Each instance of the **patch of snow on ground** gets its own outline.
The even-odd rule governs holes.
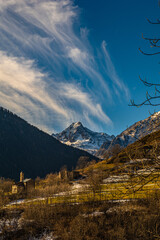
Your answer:
[[[155,168],[151,167],[152,168],[141,169],[136,171],[136,174],[140,175],[143,174],[149,174],[153,172],[155,172]]]
[[[11,231],[14,231],[18,229],[18,222],[19,218],[15,218],[9,219],[2,218],[1,220],[0,218],[0,232],[1,234],[4,228],[6,229],[6,228]]]
[[[41,236],[37,237],[30,237],[29,240],[54,240],[58,239],[58,237],[53,235],[52,231],[51,233],[43,233]]]
[[[111,176],[103,180],[103,183],[113,183],[124,182],[128,180],[129,178],[129,176],[127,175],[123,175],[119,176],[117,175],[113,175],[115,176]]]
[[[17,200],[10,203],[5,206],[7,207],[13,205],[19,205],[23,203],[28,203],[36,201],[41,201],[46,199],[48,198],[36,198],[34,199],[27,200],[25,199]]]
[[[135,205],[136,206],[132,205],[128,205],[124,204],[126,205],[120,205],[109,208],[106,212],[106,213],[121,212],[125,212],[140,211],[145,210],[145,209],[144,207]]]
[[[104,215],[104,212],[95,211],[95,212],[89,214],[85,214],[81,215],[85,218],[90,217],[96,217]]]
[[[150,159],[143,158],[141,159],[136,159],[130,160],[130,161],[126,163],[126,165],[131,164],[137,163],[140,162],[144,162],[152,160]]]
[[[88,189],[89,187],[89,185],[88,184],[84,184],[74,183],[74,185],[73,185],[71,190],[70,193],[73,194],[79,193],[83,191]]]

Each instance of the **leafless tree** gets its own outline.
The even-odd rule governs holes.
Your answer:
[[[152,92],[151,94],[149,91],[146,92],[146,96],[144,100],[140,103],[135,103],[134,100],[131,100],[129,106],[134,106],[139,107],[145,105],[155,106],[159,106],[160,104],[160,84],[156,82],[151,82],[146,79],[142,79],[139,75],[139,78],[142,83],[149,88],[151,89],[148,89],[153,91]],[[148,56],[152,56],[160,54],[160,38],[158,37],[144,37],[143,33],[142,36],[142,37],[145,41],[149,43],[151,48],[152,48],[152,52],[146,52],[139,48],[139,51],[144,55]],[[148,19],[146,20],[150,23],[148,24],[159,25],[160,25],[160,18],[159,18],[154,22],[153,22]],[[160,0],[159,2],[159,7],[160,5]]]

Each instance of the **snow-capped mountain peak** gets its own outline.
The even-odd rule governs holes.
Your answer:
[[[73,127],[76,128],[77,128],[82,126],[83,128],[83,126],[81,122],[75,122],[77,123],[73,123]]]
[[[105,133],[94,132],[83,126],[81,122],[74,122],[76,123],[72,123],[70,126],[60,133],[56,134],[53,134],[53,136],[63,143],[70,145],[74,147],[88,151],[90,153],[95,154],[96,152],[104,142],[108,142],[109,143],[113,140],[114,136],[113,135],[111,136]]]

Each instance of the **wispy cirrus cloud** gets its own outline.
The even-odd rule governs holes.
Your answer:
[[[106,67],[106,72],[110,79],[113,83],[114,85],[115,93],[118,95],[120,95],[120,93],[124,92],[126,97],[128,98],[129,96],[129,91],[127,87],[124,83],[120,78],[117,73],[115,68],[108,51],[107,50],[107,45],[105,41],[103,41],[102,44],[102,48],[104,56]]]
[[[87,30],[79,28],[78,23],[79,9],[74,4],[72,0],[0,0],[0,104],[15,112],[34,124],[51,131],[65,127],[73,121],[81,121],[95,130],[99,130],[99,125],[112,124],[112,122],[101,106],[101,95],[107,97],[108,101],[113,101],[113,96],[116,91],[117,96],[123,93],[128,94],[127,88],[117,75],[114,66],[106,49],[105,42],[102,43],[102,47],[105,58],[107,74],[104,76],[99,69],[99,64],[96,59],[87,38]],[[110,79],[112,86],[106,81],[106,76]],[[78,25],[75,31],[75,21]]]
[[[0,93],[2,97],[1,100],[2,104],[9,109],[11,108],[20,115],[23,116],[23,115],[32,122],[36,120],[42,119],[43,122],[45,116],[46,118],[47,109],[58,115],[67,119],[68,115],[67,110],[63,109],[56,98],[56,95],[54,98],[50,96],[49,91],[47,91],[47,85],[45,80],[48,76],[40,72],[35,66],[33,60],[27,60],[23,58],[19,58],[5,55],[5,53],[0,51]]]
[[[65,83],[59,82],[53,82],[51,87],[44,81],[49,79],[48,75],[41,72],[36,67],[33,61],[15,57],[5,55],[5,53],[0,51],[0,87],[1,91],[0,92],[1,100],[6,107],[10,109],[11,108],[20,115],[24,116],[32,122],[37,121],[38,126],[44,129],[50,130],[46,128],[54,123],[51,122],[54,115],[55,120],[64,119],[69,125],[70,121],[74,121],[78,118],[83,118],[86,123],[89,119],[85,117],[85,113],[100,119],[102,121],[106,121],[108,124],[112,122],[106,115],[103,111],[100,105],[95,102],[88,93],[84,91],[81,87],[78,87],[74,84]],[[74,110],[78,105],[78,113]],[[47,124],[44,127],[44,121]],[[50,116],[48,120],[46,118]]]

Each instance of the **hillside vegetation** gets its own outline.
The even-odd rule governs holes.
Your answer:
[[[155,132],[154,132],[142,138],[134,143],[129,145],[119,153],[112,157],[109,162],[111,163],[116,162],[124,163],[130,161],[130,160],[147,158],[153,160],[152,164],[153,162],[154,164],[154,160],[159,157],[160,153],[160,130]]]

